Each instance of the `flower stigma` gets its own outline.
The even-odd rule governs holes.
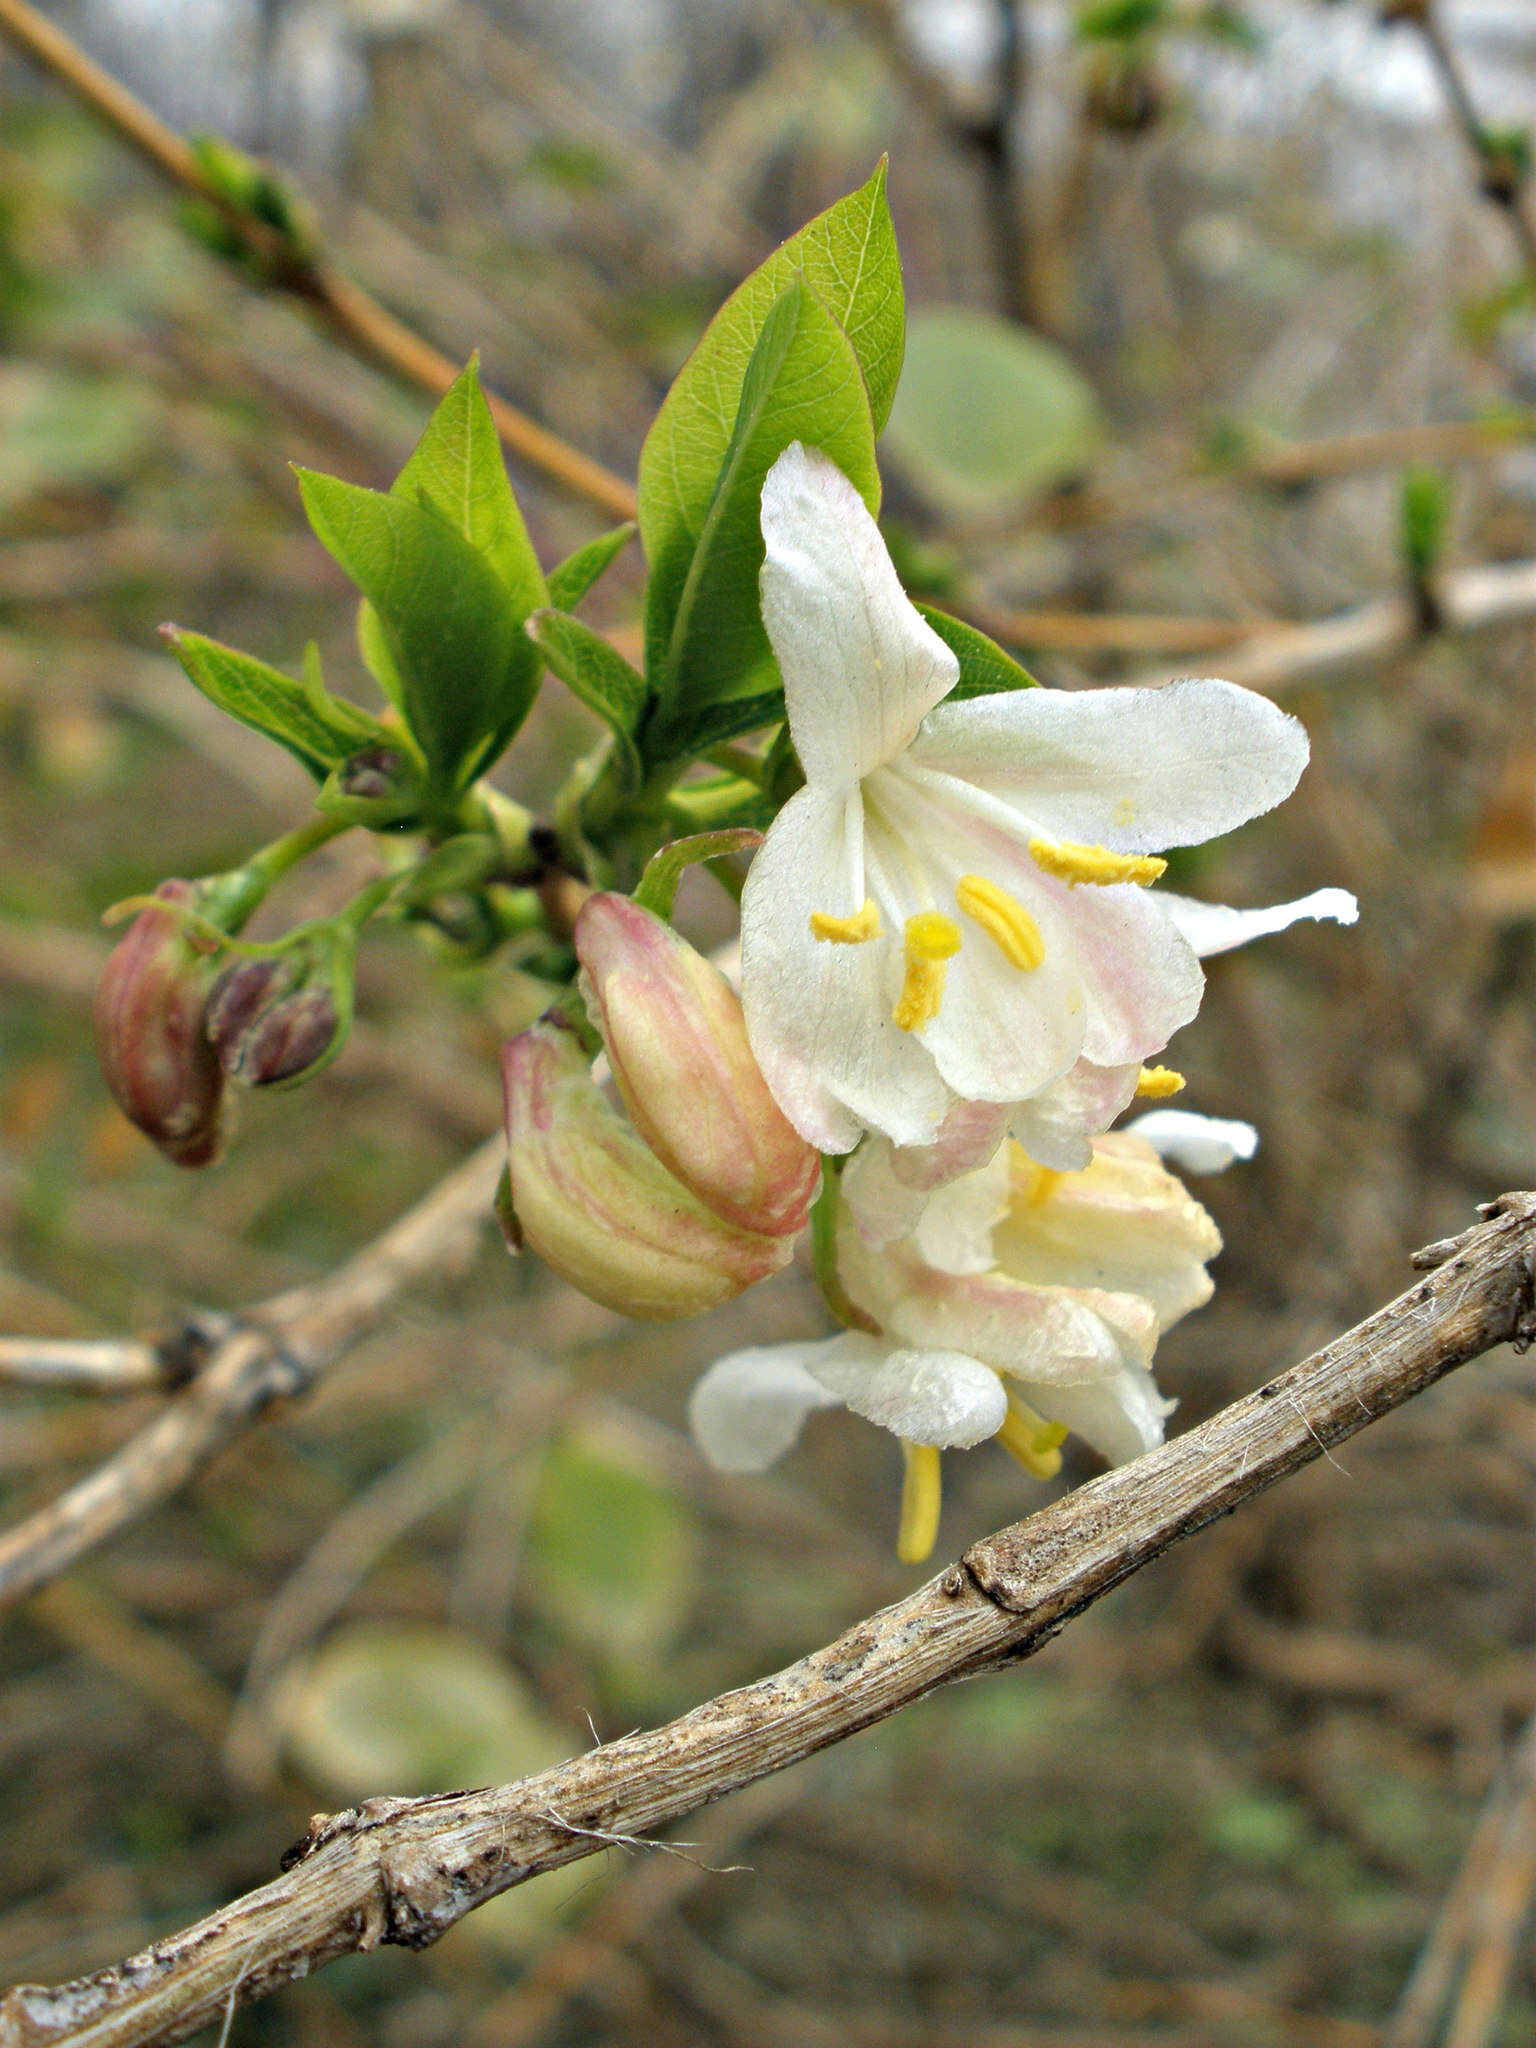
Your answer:
[[[860,909],[850,915],[840,916],[818,911],[811,914],[809,921],[812,937],[819,941],[850,945],[864,943],[881,935],[880,911],[872,898],[866,898]]]
[[[1028,971],[1040,967],[1046,951],[1038,925],[1030,913],[999,885],[980,874],[961,875],[956,885],[956,902],[961,912],[982,927],[1013,967]]]
[[[1176,1070],[1163,1066],[1144,1066],[1140,1070],[1135,1091],[1135,1097],[1152,1100],[1164,1100],[1182,1091],[1186,1085],[1185,1077]]]
[[[948,960],[961,950],[962,934],[953,919],[938,911],[922,911],[907,919],[905,927],[905,975],[892,1017],[899,1028],[908,1032],[918,1030],[934,1020],[940,1012]]]
[[[924,1562],[930,1555],[937,1537],[941,1502],[941,1459],[938,1447],[903,1440],[904,1472],[897,1554],[901,1564],[915,1565]]]
[[[1047,1480],[1058,1475],[1062,1462],[1060,1446],[1068,1434],[1066,1424],[1048,1422],[1010,1391],[1007,1415],[995,1439],[1022,1468],[1038,1479]]]
[[[1102,845],[1086,845],[1068,841],[1056,842],[1034,837],[1028,844],[1028,852],[1037,865],[1046,873],[1073,886],[1085,884],[1104,886],[1125,883],[1149,886],[1166,870],[1166,860],[1154,855],[1117,854]]]

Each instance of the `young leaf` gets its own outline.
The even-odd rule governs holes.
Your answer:
[[[393,485],[390,494],[438,514],[460,533],[490,565],[520,618],[547,600],[543,575],[507,476],[498,431],[480,388],[477,356],[472,358],[436,408],[418,444]]]
[[[664,561],[653,560],[647,595],[648,673],[660,700],[643,745],[651,762],[673,759],[696,747],[697,717],[724,698],[761,694],[772,656],[761,620],[758,581],[764,551],[760,525],[760,499],[767,469],[796,439],[821,449],[845,472],[873,511],[880,503],[873,420],[856,356],[848,337],[802,279],[795,279],[769,310],[743,378],[737,414],[712,497],[695,539]]]
[[[788,286],[801,276],[848,337],[865,383],[876,433],[886,424],[901,366],[904,341],[904,309],[898,253],[885,195],[885,166],[883,160],[867,183],[813,220],[769,257],[721,307],[670,389],[644,444],[639,467],[640,532],[653,577],[661,575],[675,596],[704,523],[734,430],[743,380],[770,311]],[[670,626],[670,607],[648,639],[647,666],[662,653]]]
[[[373,605],[389,662],[398,675],[405,714],[441,785],[459,786],[483,766],[494,745],[510,737],[530,704],[539,664],[506,591],[481,553],[441,516],[421,506],[302,469],[297,472],[308,519],[317,537]]]
[[[775,688],[748,696],[731,698],[701,708],[688,722],[685,752],[701,756],[710,749],[779,721],[784,717],[783,690]]]
[[[317,663],[306,650],[306,679],[299,681],[259,660],[206,637],[168,626],[160,629],[193,683],[222,710],[285,747],[320,781],[349,756],[387,732],[380,722],[360,709],[328,694],[320,681]]]
[[[541,609],[529,620],[527,630],[557,677],[615,733],[632,787],[639,785],[641,770],[635,739],[648,698],[644,679],[606,640],[582,622],[556,609]]]
[[[365,598],[360,601],[356,624],[356,634],[359,653],[368,672],[388,701],[404,716],[404,687],[385,638],[378,614],[372,604]]]
[[[949,702],[1038,686],[1037,679],[993,640],[972,625],[920,602],[916,607],[926,621],[959,659],[960,675]]]
[[[566,612],[572,611],[637,531],[632,522],[627,522],[579,548],[549,573],[547,580],[548,602],[555,609]]]
[[[677,888],[687,866],[754,850],[762,843],[763,833],[751,828],[732,828],[697,834],[668,842],[650,859],[634,892],[634,901],[664,920],[671,920]]]

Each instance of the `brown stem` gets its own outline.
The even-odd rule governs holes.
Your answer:
[[[25,0],[0,0],[0,28],[171,182],[216,208],[247,249],[260,259],[275,283],[316,308],[349,344],[407,382],[439,397],[458,375],[458,365],[407,326],[343,272],[321,258],[299,258],[280,234],[229,199],[210,179],[187,142]],[[630,484],[489,391],[486,395],[504,445],[532,466],[621,521],[635,517],[635,496]]]
[[[1527,177],[1517,168],[1503,162],[1491,144],[1473,101],[1460,60],[1430,0],[1421,0],[1405,10],[1404,17],[1417,29],[1440,80],[1455,119],[1480,169],[1484,193],[1505,211],[1526,267],[1536,272],[1536,230],[1526,200]]]
[[[702,1705],[660,1729],[633,1735],[506,1787],[420,1798],[379,1798],[313,1822],[278,1878],[138,1956],[66,1986],[18,1986],[0,2005],[0,2048],[125,2048],[173,2042],[329,1962],[385,1943],[424,1947],[484,1901],[542,1871],[637,1837],[848,1737],[953,1680],[999,1669],[1029,1656],[1097,1598],[1180,1540],[1306,1465],[1460,1365],[1503,1341],[1526,1346],[1536,1335],[1536,1195],[1520,1193],[1487,1206],[1483,1225],[1418,1255],[1429,1276],[1332,1344],[1155,1452],[1098,1479],[974,1547],[923,1587],[782,1672]]]

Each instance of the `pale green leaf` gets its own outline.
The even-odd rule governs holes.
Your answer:
[[[911,317],[904,375],[884,445],[912,484],[944,512],[967,517],[1007,511],[1080,474],[1098,448],[1101,430],[1098,405],[1091,387],[1063,351],[1012,322],[980,309],[951,306],[919,309]]]
[[[296,679],[256,658],[200,635],[167,626],[162,632],[196,688],[228,714],[284,746],[320,781],[354,752],[387,734],[380,722],[357,707],[330,695],[323,687],[316,660],[307,649],[304,680]]]
[[[635,741],[646,706],[647,694],[644,678],[603,637],[581,621],[561,611],[549,608],[536,611],[526,627],[553,672],[587,708],[596,713],[616,736],[632,788],[640,781],[640,763]]]
[[[1037,687],[1037,679],[993,640],[972,625],[925,604],[917,604],[918,611],[960,661],[959,680],[950,695],[950,701]]]
[[[547,580],[548,601],[553,608],[568,612],[573,610],[635,534],[636,528],[632,522],[627,522],[581,546],[549,573]]]

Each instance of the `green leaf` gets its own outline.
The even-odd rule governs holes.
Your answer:
[[[731,828],[689,836],[666,844],[648,861],[632,900],[665,920],[670,920],[679,883],[686,867],[754,849],[761,844],[763,833],[751,828]]]
[[[973,308],[935,307],[914,313],[910,326],[906,367],[885,445],[916,488],[946,514],[969,517],[1010,510],[1081,473],[1096,450],[1100,436],[1098,405],[1091,388],[1064,352],[1002,317]]]
[[[285,747],[319,781],[360,748],[387,735],[387,729],[366,712],[329,694],[322,686],[316,651],[306,649],[304,680],[298,680],[249,655],[205,637],[169,626],[160,629],[192,681],[219,708]]]
[[[803,279],[850,341],[864,381],[877,433],[888,417],[902,363],[904,311],[899,259],[885,192],[883,160],[867,183],[813,220],[754,271],[721,307],[670,389],[644,444],[639,467],[639,528],[653,580],[660,579],[666,599],[648,619],[648,673],[664,650],[677,597],[714,496],[716,483],[733,437],[746,373],[771,310],[796,278]]]
[[[777,688],[750,696],[731,698],[705,707],[691,719],[687,728],[686,751],[696,755],[784,719],[783,689]]]
[[[547,600],[544,578],[506,472],[499,435],[479,384],[478,357],[473,357],[436,408],[418,444],[393,485],[390,494],[438,514],[466,539],[491,567],[520,619]]]
[[[915,607],[960,661],[960,677],[947,702],[1039,686],[1036,678],[994,641],[972,625],[921,602]]]
[[[686,559],[679,552],[666,565],[653,561],[647,600],[648,674],[660,700],[643,745],[650,762],[671,760],[698,748],[697,720],[723,699],[760,694],[773,659],[761,618],[758,583],[764,550],[759,517],[763,481],[774,460],[796,439],[823,450],[848,476],[872,511],[878,511],[880,489],[871,413],[857,358],[846,334],[801,278],[784,290],[766,317],[742,382],[738,411],[708,509]]]
[[[639,786],[641,766],[635,740],[648,699],[644,679],[602,636],[576,618],[556,609],[541,609],[529,620],[527,630],[555,674],[586,707],[594,712],[616,736],[631,788]]]
[[[399,682],[405,716],[441,786],[457,787],[468,781],[515,731],[532,699],[539,664],[509,597],[487,560],[447,520],[422,506],[302,469],[297,472],[306,512],[317,537],[370,601],[378,616],[379,635]]]
[[[562,611],[572,611],[636,533],[634,522],[627,522],[580,547],[548,574],[547,585],[548,601],[552,607]]]
[[[377,611],[366,598],[359,603],[356,627],[358,648],[366,669],[388,701],[404,716],[404,687],[386,641]]]

